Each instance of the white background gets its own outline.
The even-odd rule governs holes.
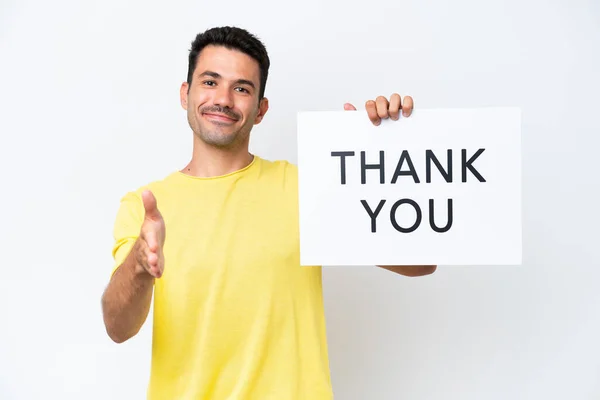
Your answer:
[[[325,289],[333,380],[337,399],[416,400],[597,399],[600,395],[600,267],[595,247],[599,238],[598,192],[600,4],[595,0],[407,1],[350,2],[310,0],[295,3],[255,1],[206,2],[80,1],[2,0],[0,12],[0,171],[1,175],[0,390],[1,399],[143,399],[148,376],[150,349],[148,325],[133,341],[117,346],[104,334],[99,301],[111,269],[111,229],[119,199],[125,191],[185,165],[191,153],[191,134],[178,98],[180,84],[185,78],[189,45],[196,33],[214,25],[237,24],[256,32],[267,44],[273,61],[268,90],[272,109],[253,135],[252,150],[266,158],[296,160],[296,111],[303,110],[339,110],[347,100],[362,108],[365,100],[396,91],[414,96],[416,107],[518,106],[523,108],[523,265],[518,267],[441,267],[432,277],[409,279],[372,267],[334,268],[325,270]]]

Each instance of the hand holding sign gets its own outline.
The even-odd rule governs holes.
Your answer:
[[[378,96],[375,101],[369,100],[366,102],[365,107],[370,121],[376,126],[380,125],[382,119],[390,118],[395,121],[399,119],[401,111],[404,117],[409,117],[414,107],[413,100],[410,96],[406,96],[403,102],[399,94],[393,93],[389,100],[383,96]],[[406,276],[418,276],[427,275],[434,272],[437,266],[429,265],[424,266],[422,265],[417,266],[409,265],[386,265],[388,266],[378,265],[381,267]],[[346,103],[343,108],[348,111],[356,111],[356,107],[350,103]]]
[[[381,120],[389,118],[393,120],[398,120],[401,112],[404,117],[409,117],[412,113],[414,106],[413,100],[410,96],[406,96],[403,101],[398,93],[393,93],[389,100],[383,96],[379,96],[374,100],[368,100],[365,105],[368,117],[373,124],[377,127],[381,122]],[[348,111],[356,111],[355,106],[349,103],[346,103],[343,108]]]

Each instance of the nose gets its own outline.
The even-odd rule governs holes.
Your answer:
[[[214,104],[223,107],[233,108],[233,97],[231,92],[227,86],[221,85],[215,92]]]

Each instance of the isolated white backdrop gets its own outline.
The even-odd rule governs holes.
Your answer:
[[[267,158],[296,160],[296,110],[338,110],[348,100],[362,109],[365,100],[396,91],[414,96],[416,107],[518,106],[523,108],[523,216],[524,264],[519,267],[441,267],[430,277],[408,279],[373,267],[326,269],[324,282],[334,388],[337,399],[488,400],[600,398],[600,264],[594,246],[599,240],[598,177],[600,7],[595,0],[416,1],[412,0],[361,2],[307,0],[297,3],[258,1],[203,2],[195,1],[155,2],[108,0],[102,2],[2,0],[0,18],[0,172],[1,176],[0,399],[142,399],[146,390],[150,352],[150,325],[126,345],[114,345],[104,332],[99,302],[111,268],[111,228],[121,194],[184,165],[191,154],[191,134],[178,99],[179,84],[185,79],[187,51],[195,33],[215,25],[232,24],[248,28],[265,40],[273,61],[267,92],[272,105],[265,121],[253,132],[252,150]]]

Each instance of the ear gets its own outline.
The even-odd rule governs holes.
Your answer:
[[[259,109],[254,121],[254,124],[259,124],[262,120],[267,111],[268,111],[269,105],[268,99],[266,97],[261,100],[259,105]]]
[[[189,86],[187,82],[182,83],[182,84],[180,88],[180,102],[183,109],[187,110],[188,94],[188,92]]]

